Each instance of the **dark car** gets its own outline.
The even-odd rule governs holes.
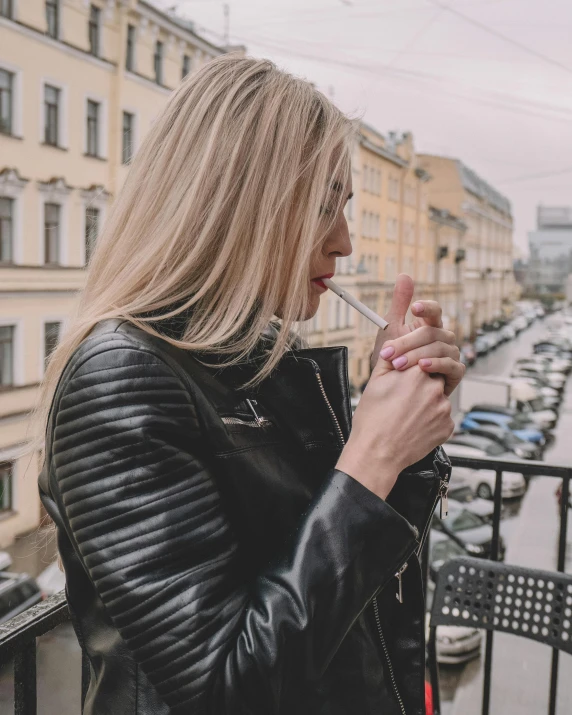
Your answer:
[[[449,512],[447,517],[442,520],[436,512],[432,521],[432,528],[444,532],[471,555],[483,558],[490,558],[492,549],[492,526],[480,517],[465,508],[463,504],[449,499]],[[499,558],[504,560],[505,546],[502,537],[500,537],[499,548]]]
[[[500,459],[513,459],[514,455],[497,442],[489,438],[468,433],[463,432],[453,435],[447,442],[447,444],[457,444],[481,450],[489,457],[496,457]]]
[[[22,574],[6,572],[0,572],[0,622],[4,622],[39,602],[43,599],[43,595],[38,585],[34,579],[27,574]]]
[[[469,484],[461,484],[459,485],[453,485],[449,487],[448,494],[449,499],[453,499],[457,502],[462,503],[465,508],[474,513],[488,523],[492,523],[494,512],[494,505],[491,501],[480,498],[476,496],[472,488]]]
[[[467,433],[488,438],[496,442],[506,450],[513,453],[522,459],[538,460],[542,458],[543,450],[542,446],[529,442],[520,438],[511,430],[505,427],[489,425],[483,425],[466,430]]]

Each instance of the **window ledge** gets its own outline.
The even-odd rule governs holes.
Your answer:
[[[3,137],[19,140],[23,140],[23,136],[16,135],[9,132],[0,131],[0,136]]]
[[[86,152],[82,155],[87,158],[99,160],[104,162],[108,160],[107,157],[104,157],[92,154]]]
[[[68,148],[60,145],[48,143],[49,142],[40,142],[41,146],[42,146],[63,151],[68,151]]]

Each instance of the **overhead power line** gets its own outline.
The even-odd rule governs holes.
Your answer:
[[[460,18],[465,22],[470,24],[495,37],[537,58],[572,75],[572,68],[561,62],[551,57],[546,55],[523,43],[508,36],[481,22],[438,0],[426,0],[432,5]]]
[[[497,181],[496,184],[507,184],[518,183],[538,179],[548,178],[572,173],[572,166],[561,170],[541,173],[526,175],[519,176]]]

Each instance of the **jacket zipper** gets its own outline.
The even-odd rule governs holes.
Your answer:
[[[264,427],[272,424],[272,422],[266,418],[259,416],[255,408],[257,401],[252,399],[246,399],[246,402],[254,416],[254,421],[250,420],[245,420],[238,417],[229,416],[221,418],[224,424],[239,424],[252,427]]]
[[[345,440],[338,420],[336,415],[326,394],[318,364],[314,361],[310,360],[313,366],[320,390],[332,418],[334,424],[336,428],[337,433],[342,446],[346,445],[345,444]]]
[[[373,602],[373,606],[376,623],[379,636],[387,662],[390,675],[395,694],[401,710],[402,715],[406,715],[406,711],[398,689],[393,668],[383,633],[381,626],[377,597],[374,597]]]
[[[417,556],[419,557],[423,548],[431,523],[433,514],[437,505],[438,500],[441,499],[440,512],[441,519],[442,518],[446,517],[448,513],[448,490],[449,486],[447,481],[441,478],[438,492],[435,498],[431,511],[420,540],[419,545],[416,551]]]
[[[377,629],[387,663],[393,687],[396,697],[401,709],[402,715],[407,715],[397,685],[390,657],[381,626],[377,601],[377,597],[373,597],[373,606]],[[322,395],[334,422],[342,445],[345,445],[343,434],[338,420],[325,391],[318,365],[315,361],[311,360],[313,364],[316,376]],[[403,601],[402,583],[401,577],[408,565],[407,560],[395,575],[398,581],[398,592],[396,595],[401,604]]]

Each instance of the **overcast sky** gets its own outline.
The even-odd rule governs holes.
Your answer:
[[[230,0],[230,42],[246,44],[251,55],[270,57],[282,67],[307,78],[332,97],[345,112],[362,117],[384,133],[392,130],[413,131],[417,151],[458,157],[511,199],[515,220],[515,244],[527,251],[527,232],[534,228],[536,204],[572,206],[572,0],[271,0]],[[196,22],[198,30],[215,42],[222,42],[224,29],[223,3],[216,0],[153,0],[162,8],[177,7],[179,14]]]

